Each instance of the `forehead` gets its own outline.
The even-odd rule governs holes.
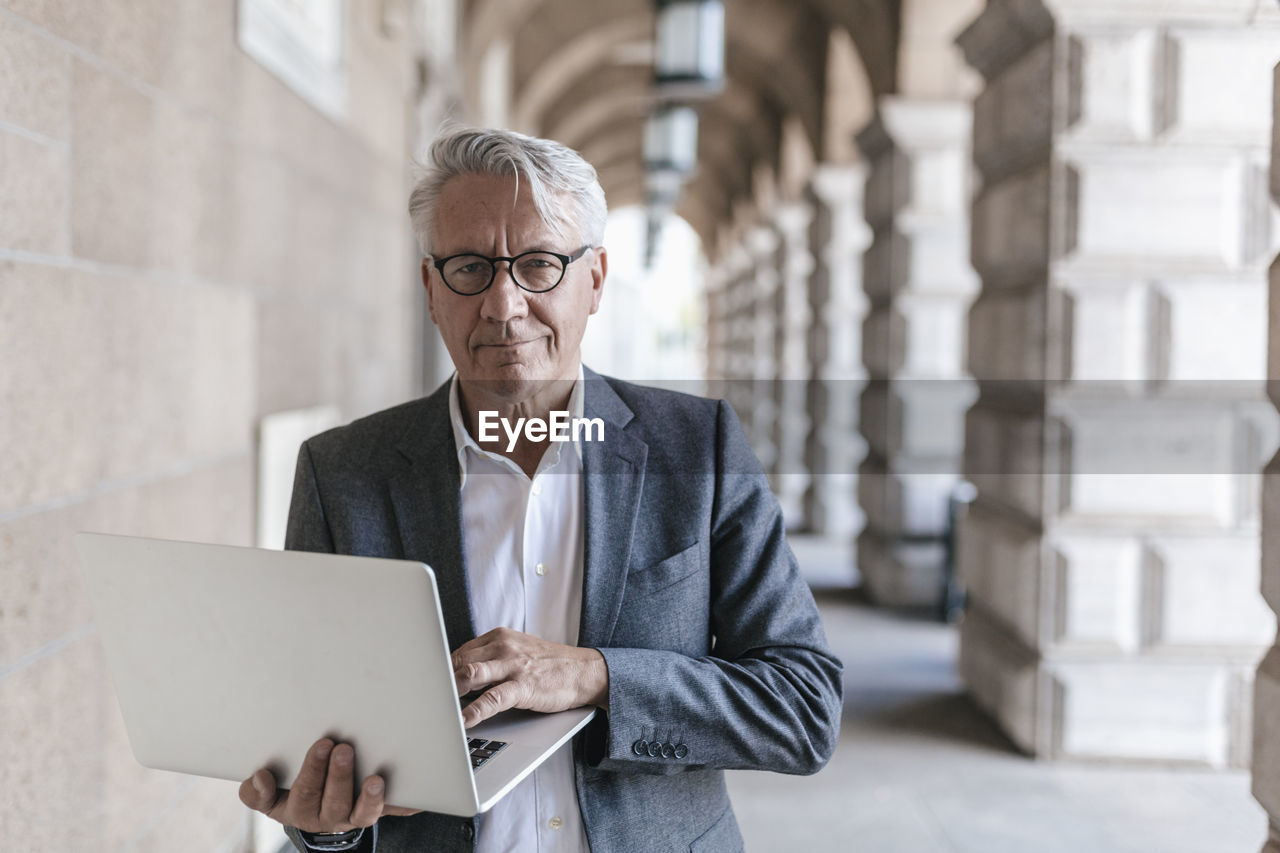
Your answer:
[[[556,232],[538,213],[525,180],[510,176],[497,177],[487,175],[465,174],[450,179],[443,187],[437,204],[434,227],[435,244],[439,252],[474,249],[489,249],[501,242],[510,248],[515,245],[556,242]]]

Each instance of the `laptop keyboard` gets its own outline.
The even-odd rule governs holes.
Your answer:
[[[477,738],[469,738],[468,745],[473,769],[479,768],[499,751],[507,746],[507,742]]]

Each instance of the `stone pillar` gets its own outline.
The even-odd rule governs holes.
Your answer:
[[[1269,840],[1262,853],[1280,853],[1280,644],[1272,646],[1258,667],[1255,684],[1253,714],[1254,725],[1252,759],[1254,794],[1269,814]],[[1270,461],[1265,471],[1262,504],[1262,592],[1272,611],[1280,613],[1280,455]],[[1274,72],[1274,101],[1270,191],[1274,202],[1280,202],[1280,64]],[[1273,404],[1280,406],[1280,390],[1275,382],[1280,379],[1280,319],[1275,316],[1273,307],[1269,329],[1268,387]],[[1280,256],[1270,269],[1270,305],[1280,307]]]
[[[743,422],[754,449],[766,473],[775,471],[777,452],[773,440],[773,423],[776,416],[773,389],[778,367],[775,354],[775,337],[778,320],[776,313],[775,295],[779,285],[779,240],[773,228],[762,223],[748,228],[746,245],[751,265],[747,273],[751,287],[751,312],[754,328],[751,340],[751,410],[749,422]]]
[[[942,594],[948,500],[959,473],[963,444],[963,416],[975,393],[963,366],[966,310],[978,284],[968,261],[968,213],[970,110],[963,102],[884,98],[871,124],[857,138],[869,166],[864,211],[874,237],[864,259],[864,286],[870,301],[861,348],[870,380],[860,402],[861,431],[869,446],[857,486],[867,525],[858,538],[858,567],[873,599],[891,605],[938,605]]]
[[[974,158],[983,186],[973,202],[972,258],[983,285],[970,314],[968,362],[982,393],[966,419],[965,472],[979,490],[960,533],[959,573],[970,597],[961,630],[961,673],[974,695],[1023,749],[1047,758],[1152,759],[1231,767],[1247,763],[1252,673],[1276,625],[1258,593],[1258,471],[1275,446],[1275,413],[1263,398],[1267,267],[1275,215],[1264,194],[1270,71],[1280,53],[1280,14],[1248,2],[1081,3],[1076,0],[994,0],[957,41],[986,82],[974,105]]]
[[[780,203],[774,217],[774,225],[778,238],[778,264],[779,278],[774,300],[775,332],[774,358],[776,377],[773,387],[774,418],[773,441],[776,451],[771,480],[780,502],[787,529],[808,529],[810,525],[805,515],[803,499],[810,482],[805,456],[805,439],[810,427],[805,395],[809,369],[807,361],[807,335],[812,321],[808,300],[808,280],[813,270],[814,260],[809,247],[808,231],[814,213],[811,205],[803,201]]]
[[[862,255],[872,237],[863,217],[863,190],[866,180],[866,168],[860,165],[819,165],[810,181],[809,192],[814,211],[809,234],[815,263],[809,281],[809,304],[812,321],[808,338],[809,386],[806,398],[809,415],[805,449],[806,467],[811,474],[805,497],[805,516],[813,532],[841,542],[861,531],[864,519],[856,497],[857,467],[865,453],[865,444],[857,430],[857,404],[867,376],[861,360],[861,335],[868,304],[862,288]]]
[[[725,256],[725,285],[723,293],[723,378],[726,382],[724,395],[739,417],[747,436],[751,435],[753,379],[755,364],[755,308],[754,277],[751,256],[739,239],[731,245]]]

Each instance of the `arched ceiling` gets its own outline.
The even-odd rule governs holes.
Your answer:
[[[841,87],[842,91],[871,90],[857,97],[866,103],[895,89],[900,0],[726,0],[726,83],[721,93],[698,105],[700,116],[698,172],[686,188],[680,210],[710,249],[716,232],[752,192],[752,176],[761,165],[778,172],[783,123],[801,128],[816,157],[829,150],[827,116],[833,91],[827,53],[833,28],[847,30],[865,71]],[[653,0],[462,0],[461,60],[464,82],[478,79],[481,62],[492,46],[505,43],[510,49],[510,127],[560,140],[582,152],[597,168],[612,207],[643,200],[642,138],[644,118],[652,107]]]

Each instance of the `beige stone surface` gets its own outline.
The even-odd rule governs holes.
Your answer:
[[[214,280],[226,280],[231,268],[232,212],[233,201],[231,176],[235,166],[233,145],[221,127],[204,115],[157,105],[154,115],[154,135],[152,141],[152,197],[150,207],[150,246],[149,267]]]
[[[11,367],[0,372],[0,447],[0,513],[83,490],[97,479],[103,466],[102,444],[96,437],[101,426],[104,401],[102,369],[106,335],[102,323],[105,286],[103,279],[86,273],[31,264],[0,262],[0,362]]]
[[[104,448],[110,448],[104,459],[104,475],[109,478],[135,476],[194,458],[211,457],[245,449],[252,439],[257,357],[254,334],[255,306],[248,294],[222,287],[201,285],[175,286],[167,283],[123,278],[112,283],[111,297],[104,306],[106,383],[100,428]]]
[[[85,49],[93,50],[97,47],[105,15],[106,0],[0,0],[0,5],[55,35]]]
[[[66,150],[0,129],[0,247],[60,256],[66,253],[68,241],[68,156]]]
[[[48,39],[35,32],[33,28],[22,25],[8,18],[0,18],[0,120],[56,140],[67,140],[70,129],[70,96],[71,60],[68,54]]]
[[[50,656],[0,679],[0,802],[4,811],[4,835],[9,840],[21,839],[22,850],[73,851],[105,849],[106,831],[103,803],[109,748],[103,733],[110,731],[110,716],[119,714],[107,683],[100,647],[95,637],[85,637]]]
[[[108,74],[77,59],[73,79],[73,113],[71,209],[72,252],[79,257],[140,267],[147,263],[151,221],[153,164],[151,146],[153,119],[152,103],[142,94]]]
[[[115,69],[152,86],[160,86],[170,75],[177,46],[173,37],[183,6],[193,5],[189,2],[176,3],[171,0],[111,0],[103,4],[103,18],[96,45],[96,53]]]

